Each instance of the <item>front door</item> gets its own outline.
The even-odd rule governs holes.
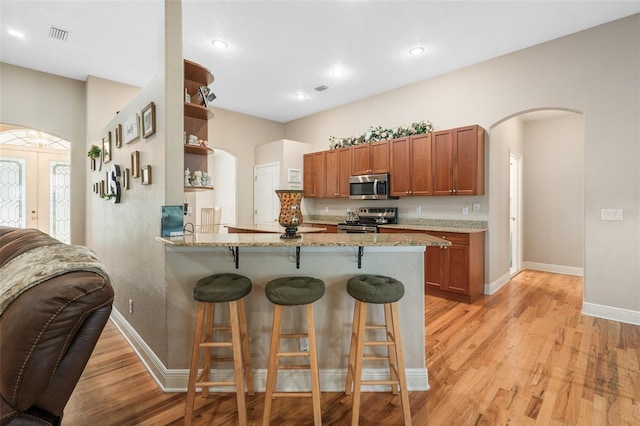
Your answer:
[[[62,151],[49,149],[1,145],[0,150],[0,225],[24,228],[36,228],[63,242],[70,242],[70,170],[69,151]]]

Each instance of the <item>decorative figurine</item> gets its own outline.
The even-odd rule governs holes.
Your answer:
[[[193,185],[196,186],[202,186],[202,171],[198,170],[194,172],[194,180]]]
[[[191,181],[190,183],[191,178],[189,169],[187,168],[184,173],[184,186],[191,186]]]

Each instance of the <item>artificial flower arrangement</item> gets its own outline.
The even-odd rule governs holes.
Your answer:
[[[380,126],[374,127],[370,127],[365,133],[355,137],[350,136],[343,138],[338,138],[334,136],[329,136],[330,149],[334,149],[356,145],[381,141],[389,139],[433,132],[433,122],[423,120],[416,123],[411,123],[405,127],[397,127],[390,129],[384,129]]]

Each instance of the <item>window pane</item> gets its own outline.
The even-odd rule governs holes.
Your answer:
[[[0,225],[21,228],[26,228],[26,206],[25,179],[26,161],[22,159],[0,158]]]

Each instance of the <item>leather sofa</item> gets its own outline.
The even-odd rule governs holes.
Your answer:
[[[37,230],[0,227],[0,278],[3,271],[14,271],[10,268],[22,267],[25,277],[33,270],[34,281],[38,278],[37,284],[13,296],[10,302],[0,299],[0,425],[60,425],[64,409],[86,365],[111,312],[114,293],[107,273],[96,272],[93,268],[79,268],[70,262],[68,267],[64,256],[49,255],[36,262],[28,256],[36,252],[54,248],[68,252],[81,247],[64,244]],[[50,277],[38,272],[40,267],[52,267],[57,271]],[[0,297],[9,293],[2,285],[9,282],[6,272],[0,283]],[[93,264],[98,260],[92,257]],[[11,288],[19,287],[11,284]]]

